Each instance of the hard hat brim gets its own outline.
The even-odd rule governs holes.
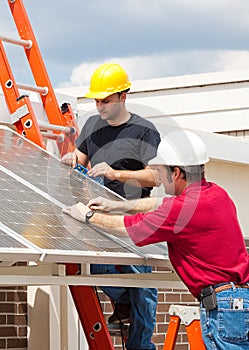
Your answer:
[[[109,96],[113,94],[115,94],[115,92],[93,92],[89,90],[84,96],[84,97],[94,99],[104,99]]]
[[[205,145],[201,138],[196,134],[192,132],[183,129],[180,129],[169,132],[167,136],[161,135],[161,141],[158,148],[156,157],[155,157],[148,162],[148,165],[160,165],[177,166],[181,166],[185,167],[206,164],[209,160],[207,154]]]

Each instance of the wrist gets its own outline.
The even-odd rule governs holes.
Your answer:
[[[121,176],[121,172],[118,170],[113,170],[112,175],[112,180],[115,180],[120,181]]]
[[[117,179],[116,177],[116,173],[117,171],[110,167],[109,168],[109,169],[106,175],[105,175],[108,179],[112,181]]]
[[[85,214],[85,221],[88,225],[90,223],[90,219],[91,219],[95,212],[91,210],[89,211]]]

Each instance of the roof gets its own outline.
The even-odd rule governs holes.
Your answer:
[[[141,80],[137,80],[133,81],[130,93],[148,92],[171,89],[178,89],[185,88],[198,87],[210,85],[217,85],[235,83],[249,82],[249,69],[245,70],[240,70],[217,72],[197,74],[169,77],[150,79]],[[57,88],[56,91],[70,95],[79,98],[83,98],[88,89],[88,85],[81,86],[73,86],[62,88]]]

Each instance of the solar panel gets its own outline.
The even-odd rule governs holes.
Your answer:
[[[0,222],[0,255],[2,261],[23,261],[21,260],[30,261],[35,261],[39,259],[41,252],[35,247],[31,244],[22,240],[22,238],[17,237],[15,232],[14,232],[6,226]]]
[[[119,261],[127,261],[127,263],[142,263],[148,260],[154,260],[153,264],[158,262],[167,257],[167,252],[165,243],[141,248],[136,247],[129,238],[121,239],[106,232],[77,221],[60,211],[65,206],[72,205],[80,201],[87,204],[90,199],[101,196],[114,200],[123,200],[118,195],[91,179],[64,165],[56,158],[4,126],[0,131],[0,217],[1,227],[0,259],[6,248],[12,250],[19,261],[27,259],[26,261],[38,256],[44,261],[67,262],[94,262],[113,263]],[[26,256],[29,250],[30,255]]]

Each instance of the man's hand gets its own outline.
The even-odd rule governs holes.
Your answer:
[[[100,176],[104,176],[110,180],[114,180],[115,178],[115,170],[110,167],[107,163],[103,162],[99,163],[94,166],[88,171],[88,175],[91,176],[95,177]]]
[[[75,152],[70,152],[72,153],[68,153],[63,156],[61,160],[62,163],[70,166],[73,168],[74,168],[77,162],[77,156]]]
[[[113,234],[117,236],[125,237],[129,237],[129,236],[124,225],[124,219],[123,215],[113,215],[101,213],[95,213],[97,214],[93,216],[94,219],[92,224],[102,229],[106,229]],[[80,221],[82,222],[86,222],[86,215],[89,211],[89,207],[80,202],[76,204],[62,209],[62,212],[71,216],[75,219]]]
[[[114,210],[116,205],[116,202],[114,201],[112,201],[102,197],[96,197],[98,198],[91,199],[87,204],[90,209],[94,211],[99,210],[97,211],[106,212],[110,212]]]
[[[84,222],[86,222],[86,215],[89,211],[89,207],[80,202],[77,203],[77,204],[67,207],[63,209],[62,208],[62,212],[71,216],[75,219]]]

